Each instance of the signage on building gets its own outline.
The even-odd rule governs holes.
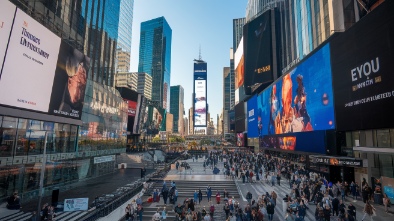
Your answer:
[[[388,2],[385,6],[379,7],[345,32],[340,34],[331,41],[332,65],[337,125],[337,129],[341,131],[347,131],[364,129],[383,128],[390,128],[394,119],[394,104],[394,76],[393,72],[394,68],[394,27],[394,4]]]
[[[64,202],[64,211],[69,211],[67,212],[74,211],[81,211],[88,210],[88,204],[89,198],[73,198],[71,199],[65,199]]]
[[[319,164],[323,164],[335,166],[347,166],[358,167],[362,167],[363,165],[363,161],[360,159],[344,158],[340,158],[322,157],[313,157],[313,162]]]
[[[0,22],[4,22],[0,30],[0,57],[5,60],[0,60],[1,71],[0,76],[0,94],[7,94],[7,96],[0,96],[0,104],[20,108],[37,111],[69,118],[77,119],[81,119],[83,103],[90,64],[90,59],[79,51],[73,48],[60,38],[28,15],[19,9],[14,10],[8,1],[2,1],[0,9]],[[10,11],[12,11],[11,21],[14,20],[12,27],[12,31],[10,33]],[[4,45],[7,45],[6,54]],[[7,9],[7,13],[2,11]]]
[[[107,155],[109,156],[94,157],[94,164],[102,163],[107,162],[115,161],[115,155]]]
[[[195,63],[194,66],[194,127],[206,127],[207,125],[207,63],[203,62],[204,63]]]

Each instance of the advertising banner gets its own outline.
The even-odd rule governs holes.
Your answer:
[[[194,126],[197,127],[206,127],[207,125],[207,109],[206,111],[207,105],[207,64],[205,63],[195,63],[194,66],[194,121]]]
[[[272,61],[272,45],[271,10],[269,10],[264,13],[250,22],[244,25],[243,33],[244,39],[243,38],[244,46],[243,50],[244,52],[244,80],[245,90],[249,87],[253,90],[257,88],[260,84],[264,83],[268,83],[273,81],[273,74],[272,70],[273,66]]]
[[[5,54],[8,41],[11,32],[12,24],[14,17],[16,9],[16,6],[11,3],[8,1],[1,1],[0,4],[0,79],[1,77],[1,67],[3,64]]]
[[[257,95],[252,96],[247,102],[247,122],[248,138],[254,138],[262,136],[260,134],[262,131],[262,123],[260,115],[259,117],[257,111],[258,111],[257,106]]]
[[[335,166],[346,166],[361,167],[363,166],[363,162],[362,159],[346,158],[325,157],[324,157],[315,156],[311,157],[312,161],[312,162],[320,164],[332,165]]]
[[[335,129],[331,72],[330,59],[330,51],[329,44],[327,44],[297,66],[291,71],[266,89],[257,97],[257,113],[255,112],[256,117],[261,119],[261,126],[248,129],[248,133],[254,134],[253,129],[261,136],[264,135],[281,134],[319,130]]]
[[[265,136],[261,139],[260,144],[261,142],[261,147],[270,148],[280,149],[284,150],[288,150],[292,151],[296,150],[296,136],[283,136],[285,137],[279,136],[278,137],[272,136]]]
[[[244,135],[243,133],[237,133],[237,146],[239,147],[243,147],[245,146],[245,142]]]
[[[128,116],[131,117],[135,117],[136,115],[137,102],[128,100],[126,99],[124,99],[128,105]]]
[[[90,58],[86,56],[82,53],[69,45],[65,41],[61,41],[60,49],[53,84],[50,104],[48,113],[50,114],[77,119],[80,119],[82,114],[83,103],[85,95],[87,80],[90,64]]]
[[[21,10],[17,10],[12,33],[10,39],[6,57],[5,59],[0,82],[0,94],[7,94],[7,96],[0,96],[0,103],[11,106],[44,112],[48,112],[48,110],[57,61],[61,39]]]
[[[354,25],[352,28],[341,34],[331,42],[332,64],[337,125],[337,130],[342,131],[357,130],[379,128],[391,128],[394,121],[394,83],[394,76],[393,72],[394,68],[394,24],[393,3],[389,3],[385,2],[385,6],[380,6],[370,14]]]
[[[235,77],[235,90],[236,90],[241,86],[244,84],[244,67],[243,42],[243,38],[241,38],[240,42],[234,56]]]
[[[64,204],[64,211],[77,211],[88,210],[88,204],[89,198],[74,198],[70,199],[65,199]]]

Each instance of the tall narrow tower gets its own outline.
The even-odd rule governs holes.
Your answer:
[[[193,112],[194,116],[193,118],[194,126],[194,130],[205,131],[206,133],[207,121],[207,106],[208,108],[207,101],[207,63],[202,60],[201,53],[201,47],[199,50],[199,58],[194,60],[194,67],[193,90],[194,99],[193,106]]]

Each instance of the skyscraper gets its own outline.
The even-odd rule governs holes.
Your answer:
[[[176,85],[178,86],[171,86],[171,90],[170,107],[170,111],[173,115],[173,132],[176,133],[183,135],[183,122],[184,102],[184,88],[180,85]]]
[[[243,35],[243,27],[246,21],[246,19],[244,18],[240,18],[236,19],[233,19],[233,50],[234,54],[240,42]]]
[[[123,72],[128,72],[130,68],[130,60],[131,46],[132,38],[131,40],[132,33],[133,11],[134,0],[121,0],[120,5],[119,24],[118,33],[117,56],[117,66],[116,70]]]
[[[226,110],[231,110],[231,86],[232,88],[231,82],[230,67],[223,67],[223,109]]]
[[[209,120],[208,112],[207,95],[207,62],[202,60],[200,54],[200,58],[194,60],[193,87],[193,112],[194,126],[196,130],[202,131],[206,131],[207,124]]]
[[[141,23],[140,43],[139,54],[139,59],[138,72],[145,72],[152,76],[152,101],[158,101],[163,108],[169,110],[170,92],[171,57],[171,48],[172,30],[164,17],[160,17],[147,21]]]

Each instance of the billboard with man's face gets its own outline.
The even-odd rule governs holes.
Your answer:
[[[194,66],[194,126],[197,127],[206,127],[207,125],[207,63],[203,62],[204,63],[195,63]]]
[[[0,104],[20,108],[42,112],[74,119],[80,119],[84,100],[87,76],[90,64],[90,59],[79,51],[73,48],[24,12],[19,9],[14,10],[12,17],[14,20],[11,35],[9,31],[10,13],[14,7],[10,6],[8,1],[2,1],[0,4],[0,41],[0,55],[3,67],[0,74],[0,94],[7,94],[7,96],[0,96]],[[8,44],[5,56],[2,55],[5,45],[3,39]],[[2,10],[7,10],[4,14]]]

